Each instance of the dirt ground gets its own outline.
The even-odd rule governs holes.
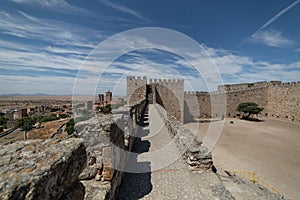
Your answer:
[[[69,119],[68,117],[67,119],[65,119],[54,121],[42,123],[42,125],[45,127],[37,129],[33,129],[27,132],[27,138],[30,139],[47,139],[51,137],[57,130],[61,125],[66,123]]]
[[[225,120],[224,128],[216,146],[213,148],[213,158],[215,166],[220,170],[241,170],[254,172],[265,179],[269,183],[275,187],[279,192],[287,198],[300,199],[300,125],[285,121],[273,119],[263,119],[263,122],[253,122],[230,118]],[[206,133],[209,123],[189,123],[184,126],[189,129],[201,139]],[[230,121],[235,122],[230,125]]]
[[[45,127],[38,129],[33,129],[27,132],[27,138],[30,139],[47,139],[51,137],[57,130],[60,126],[66,123],[69,119],[68,117],[67,119],[63,119],[55,121],[42,123],[42,125]],[[23,131],[18,128],[13,132],[5,136],[0,138],[0,145],[3,145],[12,143],[16,141],[24,140],[24,131]],[[63,132],[59,134],[56,134],[54,138],[59,139],[61,139],[67,137],[68,135],[64,130],[65,126],[62,128]]]
[[[12,143],[16,141],[23,140],[24,140],[24,131],[23,131],[18,128],[19,129],[17,129],[11,133],[7,135],[0,138],[0,145],[4,145]]]

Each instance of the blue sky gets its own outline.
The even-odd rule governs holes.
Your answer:
[[[211,61],[216,65],[224,83],[234,83],[277,80],[284,81],[300,81],[300,1],[286,0],[240,1],[236,0],[226,1],[187,1],[183,0],[149,1],[115,1],[93,0],[86,1],[76,0],[3,0],[0,5],[0,94],[19,93],[72,94],[75,79],[79,69],[81,74],[77,78],[81,84],[79,92],[89,94],[93,91],[102,92],[108,89],[112,90],[115,94],[125,94],[125,79],[126,75],[145,76],[152,78],[180,78],[186,80],[185,90],[206,90],[205,77],[201,76],[191,63],[202,66],[208,73],[211,69]],[[121,56],[108,66],[104,72],[100,74],[89,67],[85,67],[85,63],[96,65],[100,68],[104,66],[100,58],[87,59],[91,52],[102,42],[121,32],[142,27],[162,27],[183,33],[199,43],[204,51],[209,54],[210,62],[206,58],[198,55],[190,56],[191,62],[176,54],[160,49],[140,49]],[[137,46],[150,42],[141,37]],[[124,39],[122,45],[134,45],[129,41]],[[212,88],[216,88],[217,82],[212,82]]]

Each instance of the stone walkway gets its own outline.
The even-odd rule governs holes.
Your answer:
[[[171,137],[166,129],[160,116],[154,105],[149,105],[149,125],[144,126],[141,132],[142,137],[136,141],[134,150],[137,154],[133,160],[129,164],[134,168],[138,170],[134,171],[140,173],[129,172],[125,174],[123,181],[118,194],[117,199],[199,199],[220,199],[219,196],[223,195],[226,200],[226,195],[229,195],[227,199],[231,199],[230,194],[226,194],[226,191],[221,194],[214,192],[214,187],[221,187],[216,189],[221,192],[223,185],[218,185],[220,182],[214,174],[210,172],[200,174],[197,172],[190,171],[185,163],[180,156],[175,145],[172,141]],[[148,112],[145,115],[145,124],[147,124]]]

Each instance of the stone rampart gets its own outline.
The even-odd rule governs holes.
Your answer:
[[[91,196],[97,196],[97,198],[102,198],[113,199],[115,196],[121,183],[126,164],[129,156],[128,152],[132,151],[134,140],[138,130],[138,125],[141,121],[146,105],[146,100],[144,99],[131,106],[127,106],[121,107],[117,110],[113,110],[111,115],[102,115],[102,114],[87,121],[81,122],[76,124],[76,129],[78,132],[79,137],[83,138],[84,142],[87,147],[88,156],[88,160],[94,161],[87,164],[83,174],[81,174],[81,180],[95,180],[100,181],[98,190],[96,189],[94,194],[88,194]],[[107,191],[101,191],[100,185],[105,183],[110,181],[110,187],[104,189]],[[91,191],[93,190],[87,189]]]
[[[276,118],[289,120],[291,121],[300,123],[300,82],[292,82],[286,83],[274,82],[270,82],[269,85],[267,93],[267,99],[268,103],[266,107],[266,114],[268,117],[272,117]]]
[[[236,117],[241,114],[235,110],[241,102],[254,102],[264,109],[261,114],[261,116],[290,120],[294,122],[300,122],[300,82],[293,82],[283,83],[279,81],[272,81],[270,82],[262,82],[228,85],[222,85],[218,87],[218,91],[214,92],[185,92],[184,97],[185,105],[184,109],[185,113],[185,121],[190,121],[196,118],[219,117]],[[223,112],[222,104],[226,106],[226,112]]]
[[[200,171],[210,170],[213,165],[212,156],[208,150],[203,144],[191,131],[187,129],[182,126],[181,122],[164,110],[165,109],[156,103],[156,108],[158,109],[159,113],[163,120],[169,132],[172,136],[183,158],[189,166],[191,170],[195,170]]]
[[[247,83],[237,84],[221,85],[218,86],[218,92],[224,92],[239,91],[248,90],[259,89],[268,87],[268,82],[257,82],[253,83]]]
[[[180,121],[183,122],[184,116],[184,82],[183,80],[171,79],[160,79],[162,80],[154,79],[155,80],[150,79],[150,86],[153,93],[153,103],[157,103],[164,107],[169,113],[170,114]]]

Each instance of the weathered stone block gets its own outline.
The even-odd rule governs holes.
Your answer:
[[[45,141],[39,140],[22,141],[7,145],[1,148],[0,153],[1,158],[3,158],[0,167],[0,199],[60,199],[64,193],[78,181],[78,177],[86,164],[86,151],[81,139],[74,138],[70,138],[63,141],[51,139]]]

